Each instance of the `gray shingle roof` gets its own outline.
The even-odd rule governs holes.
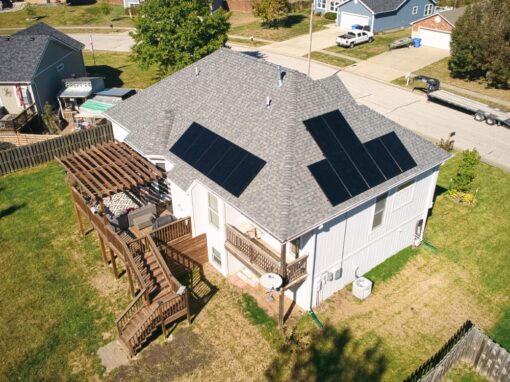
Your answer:
[[[7,37],[0,37],[0,56],[2,62],[0,66],[0,82],[30,82],[37,70],[39,63],[48,43],[49,38],[53,38],[70,46],[74,49],[81,50],[84,45],[43,23],[39,23],[31,27]]]
[[[126,141],[147,155],[163,155],[175,165],[168,176],[181,188],[187,190],[196,179],[280,240],[285,241],[312,228],[395,186],[411,176],[420,174],[447,159],[449,154],[370,109],[357,105],[337,75],[314,81],[299,72],[286,69],[282,87],[277,86],[278,66],[226,49],[221,49],[198,62],[130,98],[109,110],[106,114],[129,131]],[[301,121],[336,109],[340,110],[363,143],[394,130],[419,166],[336,206],[332,206],[309,171],[307,166],[325,158]],[[192,122],[197,122],[266,161],[266,165],[238,199],[168,151]],[[268,110],[265,105],[267,96],[271,97],[271,106]],[[195,77],[195,68],[199,68],[199,76]]]
[[[464,13],[466,9],[466,7],[460,7],[462,8],[458,8],[441,12],[439,14],[447,20],[450,24],[455,25],[457,21]]]
[[[389,12],[394,11],[400,8],[400,7],[409,0],[362,0],[362,2],[376,14]]]

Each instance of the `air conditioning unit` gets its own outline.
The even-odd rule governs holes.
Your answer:
[[[368,278],[361,277],[356,279],[353,283],[352,290],[352,294],[356,297],[361,300],[363,300],[368,297],[371,293],[372,287],[373,282],[367,279]]]

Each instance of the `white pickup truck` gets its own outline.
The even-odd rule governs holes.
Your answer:
[[[337,45],[345,47],[349,47],[351,48],[361,43],[368,42],[373,42],[373,33],[368,31],[360,30],[351,30],[345,34],[337,37],[336,41]]]

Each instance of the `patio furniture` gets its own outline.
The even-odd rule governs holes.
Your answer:
[[[128,226],[135,226],[140,229],[144,228],[152,224],[153,219],[157,216],[156,209],[156,205],[150,203],[142,207],[132,211],[127,214],[128,220]],[[140,227],[139,225],[145,225],[144,227]],[[134,223],[136,218],[136,224]]]
[[[176,218],[172,215],[162,215],[164,216],[160,216],[155,219],[152,225],[152,228],[155,229],[162,227],[176,220]]]

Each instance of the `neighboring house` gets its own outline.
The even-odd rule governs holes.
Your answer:
[[[409,27],[410,23],[426,16],[433,14],[436,4],[436,0],[349,0],[345,1],[325,0],[315,0],[315,6],[317,10],[327,12],[337,12],[337,26],[349,28],[354,24],[370,26],[371,31],[378,32],[390,29]]]
[[[314,81],[302,74],[243,54],[223,48],[110,109],[104,114],[112,123],[116,139],[123,141],[155,163],[166,168],[171,189],[173,212],[177,217],[191,216],[193,236],[206,233],[209,262],[225,276],[241,272],[255,283],[263,272],[276,272],[283,276],[285,294],[305,310],[311,308],[402,249],[420,241],[433,200],[439,167],[450,155],[436,146],[367,107],[358,105],[337,76]]]
[[[9,36],[0,37],[0,56],[2,60],[0,67],[0,107],[3,106],[10,115],[15,116],[33,105],[37,113],[41,114],[46,101],[53,106],[57,106],[57,95],[61,89],[62,79],[77,76],[82,76],[86,74],[82,53],[84,45],[61,32],[43,23],[39,23],[33,26]]]
[[[412,23],[412,37],[418,37],[422,39],[421,44],[425,46],[429,46],[446,50],[450,49],[451,34],[458,19],[464,14],[466,7],[444,11],[421,19]]]

